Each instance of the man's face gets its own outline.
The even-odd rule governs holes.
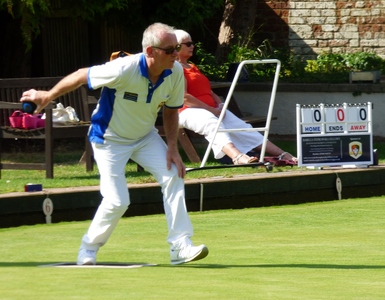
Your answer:
[[[175,61],[177,57],[177,51],[178,45],[176,37],[174,34],[165,33],[162,37],[161,40],[162,41],[160,45],[156,47],[152,47],[152,54],[154,58],[155,63],[160,67],[164,69],[172,69]]]

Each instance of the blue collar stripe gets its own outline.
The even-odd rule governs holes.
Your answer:
[[[169,69],[164,70],[160,76],[155,86],[154,87],[150,80],[148,74],[148,70],[146,62],[145,56],[143,53],[140,58],[140,63],[139,63],[141,75],[146,78],[147,78],[149,82],[148,87],[148,91],[146,103],[151,103],[152,97],[155,90],[163,82],[166,77],[172,74],[172,71]]]

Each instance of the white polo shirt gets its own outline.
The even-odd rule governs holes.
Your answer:
[[[148,77],[147,64],[143,53],[116,59],[103,65],[94,66],[89,69],[88,78],[88,85],[90,89],[96,89],[103,87],[99,101],[97,106],[91,117],[91,126],[89,132],[89,138],[91,142],[101,143],[105,143],[105,139],[113,142],[124,143],[137,140],[143,137],[153,130],[160,109],[164,105],[169,108],[173,108],[177,109],[183,106],[184,90],[184,79],[183,70],[180,64],[176,62],[171,70],[165,70],[160,77],[156,85],[152,84]]]

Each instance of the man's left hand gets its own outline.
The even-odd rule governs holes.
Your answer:
[[[169,149],[167,152],[167,158],[166,156],[167,162],[167,167],[170,171],[172,163],[176,165],[178,171],[178,175],[180,178],[184,178],[186,174],[186,169],[181,157],[178,151],[174,151]]]

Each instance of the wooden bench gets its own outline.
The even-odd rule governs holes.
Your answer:
[[[9,118],[15,110],[21,109],[20,97],[24,91],[32,88],[40,90],[48,90],[54,86],[62,77],[49,77],[45,78],[26,78],[0,79],[0,178],[2,169],[46,170],[46,178],[54,178],[54,153],[53,148],[55,139],[78,138],[85,138],[85,151],[83,156],[86,166],[86,171],[93,171],[92,149],[87,137],[90,122],[89,97],[87,93],[87,88],[83,86],[55,100],[56,101],[45,108],[46,118],[45,128],[27,130],[12,128],[9,122]],[[41,139],[45,141],[45,163],[1,163],[1,144],[5,139]],[[80,122],[75,125],[55,126],[52,121],[52,110],[55,106],[55,103],[62,103],[64,107],[70,106],[74,108],[79,118]]]
[[[188,131],[193,134],[195,134],[193,132],[183,128],[179,128],[178,137],[178,141],[180,145],[186,154],[189,160],[194,163],[199,163],[201,160],[196,150],[190,135],[186,132]],[[163,137],[165,136],[164,128],[161,121],[158,121],[162,117],[160,116],[156,125],[156,127],[158,130],[159,135]]]

